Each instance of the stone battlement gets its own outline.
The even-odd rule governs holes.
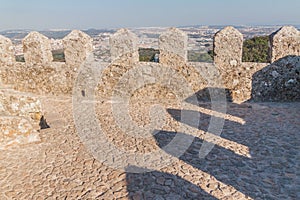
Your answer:
[[[23,40],[23,44],[25,63],[16,62],[14,55],[12,42],[7,38],[0,36],[0,81],[4,84],[13,85],[15,90],[41,94],[66,95],[72,94],[72,90],[78,69],[85,60],[89,54],[93,51],[92,40],[88,35],[80,31],[74,30],[63,39],[65,62],[53,62],[49,38],[37,32],[30,32]],[[230,91],[232,96],[232,100],[236,102],[241,102],[249,100],[253,97],[253,79],[254,75],[267,66],[272,66],[272,63],[287,56],[300,56],[300,33],[296,28],[289,26],[285,26],[276,32],[270,35],[270,63],[256,63],[242,62],[242,56],[243,36],[239,31],[232,27],[227,27],[217,33],[214,38],[214,63],[218,70],[222,79],[224,87]],[[183,75],[193,86],[193,90],[200,90],[209,87],[200,75],[191,68],[195,65],[205,65],[202,63],[191,63],[187,62],[187,51],[188,37],[186,33],[176,28],[171,28],[159,37],[160,64],[171,66]],[[110,39],[112,65],[118,65],[119,67],[123,65],[135,65],[139,63],[138,48],[138,37],[133,33],[126,29],[119,29]],[[300,63],[296,60],[296,67]],[[106,82],[110,82],[110,79],[105,79]],[[208,66],[204,70],[210,70]]]

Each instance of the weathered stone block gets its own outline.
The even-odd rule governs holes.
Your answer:
[[[0,35],[0,86],[1,84],[1,83],[6,81],[7,79],[7,71],[10,67],[11,69],[15,63],[14,48],[12,43],[11,40],[5,37]]]
[[[40,119],[42,115],[42,112],[41,103],[37,98],[28,96],[21,93],[15,92],[9,92],[6,90],[1,91],[0,89],[0,114],[2,115],[11,116],[28,117],[26,118],[31,119],[37,123]]]
[[[127,29],[120,29],[114,34],[110,37],[110,45],[111,49],[110,50],[112,62],[114,62],[118,60],[122,60],[122,62],[126,61],[128,63],[135,63],[139,61],[138,46],[138,39],[136,35]],[[126,60],[123,59],[125,58]]]
[[[160,35],[159,40],[160,58],[159,56],[160,62],[160,63],[167,64],[173,59],[175,63],[176,61],[174,60],[178,59],[182,61],[180,62],[186,62],[187,60],[187,53],[188,37],[186,33],[176,28],[170,28],[168,31]]]
[[[25,59],[26,65],[38,65],[45,66],[50,65],[53,59],[51,51],[51,47],[50,40],[45,36],[37,32],[31,32],[24,38],[22,42],[23,44],[24,57]]]
[[[83,32],[78,30],[74,30],[64,38],[63,39],[64,51],[66,63],[69,67],[71,69],[75,71],[77,70],[77,69],[87,57],[93,50],[92,38],[90,36]]]
[[[229,26],[220,31],[215,34],[214,41],[214,62],[220,73],[222,77],[223,82],[226,89],[230,90],[231,96],[232,101],[236,102],[240,102],[244,100],[246,96],[250,96],[250,93],[244,96],[243,92],[245,91],[244,88],[247,84],[247,78],[251,74],[243,69],[242,62],[243,35],[239,31],[233,27]]]
[[[299,56],[300,54],[300,33],[295,27],[291,26],[283,26],[283,27],[274,33],[270,35],[271,52],[270,53],[271,58],[271,62],[274,62],[279,59],[290,55]]]
[[[242,61],[243,36],[240,32],[233,27],[229,26],[220,31],[215,34],[214,41],[214,63],[219,66],[223,68],[234,67],[236,67],[240,65]],[[227,66],[229,67],[224,67]]]
[[[41,102],[37,98],[26,95],[15,91],[9,90],[0,90],[0,150],[12,144],[16,143],[23,144],[39,141],[38,130],[40,129],[39,125],[42,114]]]
[[[41,141],[35,127],[33,127],[31,122],[25,118],[21,117],[11,116],[0,116],[0,150],[14,144],[24,144]]]
[[[12,43],[11,40],[1,35],[0,36],[0,65],[13,65],[15,62],[14,52],[14,48]]]

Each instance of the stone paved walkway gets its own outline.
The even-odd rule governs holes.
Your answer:
[[[76,132],[73,120],[71,99],[66,98],[58,99],[51,99],[43,98],[43,104],[47,121],[52,128],[40,131],[42,142],[20,146],[12,146],[4,151],[0,151],[0,199],[135,199],[267,199],[300,199],[300,193],[300,150],[300,103],[262,103],[228,104],[228,112],[221,138],[217,138],[215,146],[205,159],[198,159],[198,152],[203,140],[200,134],[183,156],[174,163],[159,170],[142,174],[128,173],[108,167],[95,160],[80,140]],[[161,148],[169,142],[176,134],[176,129],[171,127],[161,131],[149,142],[141,143],[135,147],[140,150],[140,146],[155,145],[155,148]],[[187,110],[187,112],[200,112],[201,119],[199,127],[189,127],[205,132],[210,119],[209,105],[203,104],[193,110]],[[181,110],[175,106],[168,110],[169,119],[174,124],[178,123]],[[109,116],[105,117],[105,110],[99,116],[101,122],[109,121]],[[147,120],[140,116],[138,110],[135,116],[133,112],[133,119]],[[118,137],[113,130],[110,138]],[[126,147],[126,143],[121,139],[114,142],[123,142]],[[107,122],[108,128],[114,129]],[[180,134],[190,134],[188,131]]]

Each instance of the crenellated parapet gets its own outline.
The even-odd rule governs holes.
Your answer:
[[[270,63],[258,63],[242,62],[243,46],[244,39],[242,33],[233,27],[228,26],[216,33],[214,39],[214,65],[218,70],[223,82],[223,86],[230,91],[231,97],[234,102],[243,102],[252,98],[255,91],[252,90],[253,83],[252,82],[253,75],[257,73],[264,68],[270,65],[271,63],[287,56],[299,56],[300,47],[299,46],[299,31],[293,27],[282,27],[281,29],[270,36]],[[163,66],[168,66],[173,68],[192,84],[194,90],[200,90],[207,85],[205,74],[210,74],[203,71],[203,74],[197,73],[192,66],[199,66],[204,70],[213,71],[202,63],[191,63],[187,61],[187,53],[188,37],[186,33],[176,28],[170,28],[159,37],[159,49],[160,53],[159,58],[159,62],[163,68]],[[112,36],[113,41],[118,41],[111,44],[115,52],[124,52],[124,45],[128,45],[125,48],[127,52],[137,52],[136,41],[136,36],[131,33],[128,36],[128,30],[122,29]],[[129,41],[124,42],[126,37]],[[111,70],[115,72],[119,70]]]
[[[139,84],[145,82],[145,79],[159,80],[154,74],[156,73],[154,69],[160,68],[165,71],[171,69],[179,73],[183,79],[190,83],[192,88],[195,90],[202,88],[206,83],[205,78],[202,77],[195,68],[191,67],[187,61],[187,55],[188,37],[186,33],[176,28],[171,28],[160,35],[158,43],[159,43],[159,63],[151,62],[140,62],[138,52],[138,38],[134,33],[127,29],[121,29],[111,36],[110,40],[111,56],[112,61],[110,66],[106,67],[102,74],[101,84],[99,86],[99,93],[104,98],[109,97],[122,76],[132,69],[137,67],[141,68],[140,74],[145,74],[143,78],[137,74]],[[130,88],[135,88],[134,80],[125,87]],[[165,77],[171,77],[173,74],[166,74]]]
[[[242,102],[251,99],[256,91],[253,91],[253,84],[252,80],[254,75],[267,66],[287,56],[300,56],[300,32],[296,28],[289,26],[285,26],[274,33],[270,35],[270,40],[269,55],[270,63],[260,63],[242,62],[243,36],[238,30],[232,27],[227,27],[215,34],[214,41],[214,62],[221,74],[224,86],[231,91],[232,99],[237,102]],[[263,83],[268,86],[268,81]],[[257,79],[255,84],[258,84]],[[267,87],[273,87],[272,85]],[[270,88],[266,88],[267,91]],[[274,74],[278,72],[273,72]]]
[[[199,96],[198,91],[204,91],[208,88],[223,88],[228,91],[233,102],[244,102],[251,99],[261,101],[291,101],[300,101],[300,33],[295,27],[286,26],[270,35],[270,47],[269,51],[270,63],[254,63],[242,61],[243,45],[243,35],[236,29],[232,27],[227,27],[215,34],[214,41],[214,63],[208,63],[188,62],[187,57],[188,35],[184,32],[175,28],[170,28],[159,37],[159,63],[139,62],[139,39],[134,33],[127,29],[121,29],[111,36],[110,45],[111,63],[107,63],[101,74],[98,86],[95,91],[101,97],[110,98],[116,89],[129,91],[136,89],[137,95],[168,98],[175,98],[174,94],[169,93],[168,88],[179,94],[195,94],[204,99],[206,94]],[[93,59],[86,63],[87,58],[93,51],[93,42],[91,37],[80,31],[74,30],[63,39],[65,62],[53,62],[50,41],[47,37],[37,32],[31,32],[22,40],[25,62],[16,62],[13,45],[10,39],[0,36],[0,150],[14,143],[23,144],[40,141],[38,131],[43,114],[41,103],[35,95],[71,95],[73,91],[75,82],[80,68],[87,67]],[[93,80],[94,74],[86,74],[83,81]],[[80,88],[81,95],[86,95],[86,88]],[[143,86],[147,82],[144,94],[139,86]],[[135,99],[134,94],[130,94]]]
[[[23,40],[25,63],[16,62],[14,58],[12,42],[7,38],[0,36],[0,80],[5,84],[11,84],[17,90],[41,94],[66,95],[72,94],[73,85],[79,68],[93,50],[92,38],[80,31],[74,30],[63,39],[65,62],[53,62],[49,38],[37,32],[31,32]],[[256,63],[242,62],[243,40],[243,35],[236,29],[232,27],[227,27],[217,32],[214,38],[214,65],[218,70],[223,82],[225,88],[231,91],[233,101],[241,102],[251,98],[252,88],[252,75],[265,67],[285,56],[300,56],[300,32],[294,27],[287,26],[270,35],[270,63]],[[164,66],[169,66],[181,74],[192,85],[194,90],[200,90],[207,85],[205,78],[192,67],[196,65],[201,66],[205,64],[201,63],[191,63],[187,61],[187,55],[188,37],[186,33],[176,28],[170,28],[159,37],[159,65]],[[120,29],[110,37],[110,43],[111,65],[114,66],[105,70],[102,78],[103,86],[113,86],[124,73],[134,66],[148,64],[139,62],[138,47],[139,39],[134,33],[127,29]],[[203,67],[203,70],[209,72],[209,67]]]
[[[0,69],[1,73],[0,76],[3,84],[8,84],[13,86],[16,90],[41,94],[51,94],[58,95],[71,94],[74,80],[76,76],[77,71],[81,64],[93,50],[92,38],[80,31],[74,30],[63,39],[65,62],[53,62],[53,58],[51,50],[50,40],[45,36],[37,32],[31,32],[22,40],[25,62],[16,62],[13,50],[13,46],[11,42],[8,38],[0,37],[0,60],[1,64]]]

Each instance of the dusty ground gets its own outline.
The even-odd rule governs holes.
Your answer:
[[[94,159],[80,140],[75,128],[72,112],[71,98],[54,99],[43,97],[43,104],[47,121],[51,128],[40,131],[41,143],[18,146],[12,146],[4,151],[0,151],[0,199],[135,199],[277,199],[300,199],[300,193],[300,167],[300,133],[300,103],[251,103],[239,104],[228,103],[227,108],[227,115],[222,115],[226,120],[221,136],[216,138],[213,150],[203,159],[198,158],[198,152],[209,123],[211,113],[209,104],[202,104],[198,106],[193,106],[185,112],[192,114],[200,112],[200,123],[198,127],[193,127],[188,122],[179,122],[181,110],[174,104],[168,104],[168,125],[152,138],[144,142],[136,142],[129,137],[126,141],[126,135],[117,130],[107,109],[106,103],[101,103],[96,107],[99,109],[98,118],[111,141],[123,147],[143,152],[148,152],[152,149],[162,148],[176,135],[176,126],[180,123],[186,124],[186,132],[178,133],[190,135],[192,130],[197,130],[198,134],[193,143],[184,154],[175,162],[159,170],[146,173],[129,173],[109,167]],[[143,109],[138,109],[132,113],[132,118],[142,125],[147,120],[147,116],[142,115]]]

